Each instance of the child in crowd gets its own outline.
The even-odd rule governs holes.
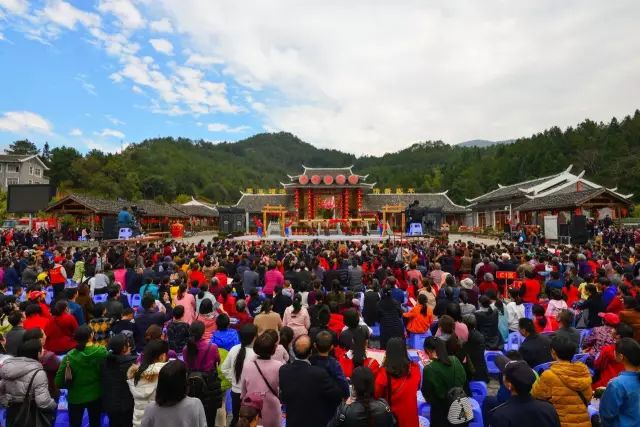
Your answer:
[[[166,328],[170,351],[181,352],[188,340],[189,336],[189,324],[183,321],[184,313],[184,306],[178,305],[173,310],[173,319],[168,323]]]
[[[284,282],[284,287],[282,290],[282,294],[288,296],[292,299],[294,298],[295,292],[291,285],[290,281],[286,280]]]
[[[230,324],[230,319],[228,315],[222,312],[216,319],[217,330],[212,334],[211,343],[215,344],[219,347],[228,351],[234,346],[240,343],[239,336],[237,331],[229,328]]]
[[[562,291],[559,289],[553,289],[551,292],[551,299],[548,304],[545,314],[547,317],[551,317],[556,318],[559,313],[563,310],[569,309],[566,303],[563,298]]]
[[[616,343],[606,345],[601,348],[598,356],[594,362],[594,367],[599,373],[599,379],[593,383],[592,388],[595,390],[601,387],[606,387],[609,382],[624,370],[624,366],[618,359],[615,351],[617,343],[624,338],[633,338],[633,328],[625,323],[620,323],[616,328],[615,336],[616,338]]]
[[[537,333],[548,332],[552,332],[558,329],[558,323],[555,317],[549,316],[545,316],[545,309],[540,305],[536,304],[532,306],[532,311],[534,318],[534,325]]]

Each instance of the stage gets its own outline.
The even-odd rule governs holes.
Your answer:
[[[382,236],[378,234],[358,235],[333,234],[329,235],[293,235],[288,237],[284,237],[279,235],[273,235],[261,237],[254,234],[231,238],[232,240],[239,241],[274,241],[278,242],[283,241],[299,241],[308,242],[316,240],[325,242],[334,241],[362,241],[377,242],[389,240],[394,241],[414,241],[419,240],[423,241],[433,239],[433,237],[428,235],[412,236],[396,234],[390,236],[386,235]]]

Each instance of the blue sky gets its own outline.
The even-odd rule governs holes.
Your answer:
[[[398,150],[418,141],[441,139],[450,144],[477,138],[500,140],[529,135],[554,125],[571,126],[587,117],[603,121],[633,113],[640,98],[640,40],[636,32],[640,1],[624,0],[611,3],[593,0],[557,2],[549,0],[509,3],[496,0],[433,2],[410,0],[400,3],[372,0],[305,2],[290,0],[259,1],[215,0],[0,0],[0,147],[25,136],[40,145],[48,140],[52,146],[71,145],[84,152],[93,148],[114,152],[129,143],[156,136],[181,136],[212,141],[237,140],[262,131],[288,131],[317,146],[335,148],[359,154],[377,154]]]

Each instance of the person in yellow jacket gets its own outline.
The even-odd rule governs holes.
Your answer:
[[[587,408],[592,397],[591,384],[592,380],[590,372],[585,364],[578,362],[572,363],[571,361],[576,351],[575,344],[565,337],[557,336],[552,339],[551,348],[554,361],[548,370],[544,371],[533,387],[531,394],[533,398],[549,401],[555,408],[559,416],[562,427],[591,427],[591,423]]]

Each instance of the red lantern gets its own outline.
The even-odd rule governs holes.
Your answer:
[[[294,207],[296,212],[299,212],[300,204],[300,189],[298,188],[299,189],[295,189],[294,196]]]
[[[338,185],[344,185],[346,181],[346,179],[345,175],[341,174],[336,176],[335,180]]]
[[[353,185],[357,184],[359,180],[359,176],[357,175],[350,175],[348,178],[348,182],[352,185]]]
[[[356,191],[356,207],[359,212],[362,208],[362,191],[359,187]]]
[[[326,185],[330,185],[332,184],[334,179],[333,178],[331,175],[325,175],[323,179],[323,181]]]
[[[307,212],[306,212],[308,220],[309,219],[313,219],[313,215],[312,212],[313,208],[312,199],[312,194],[311,189],[308,189],[307,192]]]
[[[342,198],[342,216],[343,220],[348,218],[349,206],[349,194],[348,192],[349,190],[345,188],[343,191]]]
[[[321,180],[321,177],[318,175],[313,175],[311,178],[311,183],[315,185],[316,185],[320,184]]]
[[[309,181],[309,177],[305,175],[300,175],[298,179],[299,183],[302,185],[306,185]]]

